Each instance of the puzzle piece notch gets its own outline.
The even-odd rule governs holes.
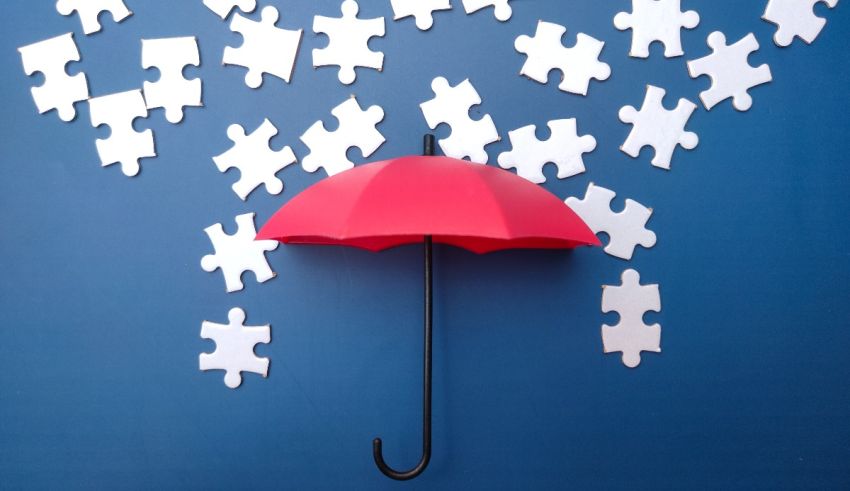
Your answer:
[[[619,323],[614,326],[604,324],[602,327],[603,353],[622,352],[622,361],[628,368],[635,368],[641,363],[641,351],[661,352],[660,344],[661,328],[660,324],[646,325],[642,318],[647,311],[661,312],[660,291],[658,284],[641,285],[639,272],[629,268],[622,273],[620,286],[603,285],[602,306],[602,313],[617,312],[620,317]]]
[[[702,75],[708,75],[712,81],[711,87],[707,90],[700,93],[700,98],[708,111],[720,102],[728,98],[732,98],[734,108],[739,111],[747,111],[752,105],[752,99],[747,90],[769,82],[773,79],[768,64],[763,64],[758,67],[752,67],[748,61],[749,55],[759,49],[759,45],[754,35],[750,33],[733,45],[726,45],[726,37],[722,32],[716,31],[708,36],[707,43],[713,49],[713,54],[687,62],[690,78],[696,78]]]
[[[41,115],[55,108],[61,121],[70,122],[76,117],[75,102],[87,100],[89,96],[89,92],[86,74],[81,72],[71,77],[66,71],[67,64],[73,61],[80,61],[80,54],[73,38],[73,32],[18,48],[26,75],[31,76],[38,71],[44,76],[44,83],[40,86],[30,88],[37,109]]]
[[[266,261],[265,252],[276,250],[279,242],[271,240],[254,240],[257,234],[254,222],[255,213],[248,213],[237,216],[235,220],[238,228],[236,234],[230,235],[225,233],[221,223],[214,224],[206,228],[205,232],[212,243],[215,253],[202,257],[201,266],[204,271],[212,272],[220,268],[225,279],[226,287],[228,293],[241,290],[245,287],[240,277],[246,271],[251,271],[255,274],[257,282],[263,283],[277,276]]]
[[[342,18],[334,18],[319,16],[314,16],[313,29],[315,33],[328,35],[329,43],[327,47],[312,50],[314,68],[325,66],[339,66],[338,78],[340,82],[346,85],[353,83],[356,79],[355,67],[368,67],[382,72],[384,56],[382,52],[372,51],[368,45],[370,38],[377,36],[382,37],[385,33],[385,27],[384,18],[358,19],[359,6],[355,0],[345,0],[341,6]]]
[[[321,167],[331,176],[354,167],[354,163],[347,158],[348,148],[358,147],[364,158],[368,157],[384,143],[385,139],[375,126],[384,119],[384,111],[380,106],[374,105],[365,110],[361,108],[355,97],[351,97],[330,112],[339,122],[338,129],[332,132],[326,130],[321,120],[315,122],[300,138],[311,151],[302,161],[302,168],[308,172],[315,172]]]
[[[121,164],[122,172],[129,177],[137,175],[140,170],[140,158],[156,156],[154,137],[151,128],[138,133],[133,127],[134,121],[138,118],[147,118],[148,112],[141,90],[136,89],[124,92],[89,99],[91,123],[93,127],[108,125],[112,131],[108,139],[96,139],[96,147],[103,167],[117,163]]]
[[[126,6],[122,0],[58,0],[56,3],[56,8],[59,13],[64,16],[69,16],[75,11],[78,13],[82,26],[84,34],[89,35],[100,31],[102,27],[98,19],[101,12],[108,11],[112,15],[114,22],[119,23],[133,14]]]
[[[462,2],[466,13],[469,14],[490,6],[494,6],[494,15],[498,21],[504,22],[510,19],[512,15],[512,9],[508,2],[511,0],[463,0]]]
[[[644,146],[652,146],[655,150],[655,154],[651,162],[653,166],[669,170],[675,148],[679,145],[688,150],[695,148],[700,140],[696,133],[685,131],[685,128],[697,105],[681,97],[675,110],[664,109],[663,102],[666,90],[648,84],[644,101],[639,112],[632,106],[625,106],[619,110],[619,119],[623,122],[634,126],[620,150],[634,158],[638,157],[641,150]]]
[[[202,82],[200,78],[189,80],[183,77],[183,71],[186,66],[200,66],[200,57],[196,37],[179,37],[147,40],[142,40],[142,67],[146,69],[156,67],[160,73],[160,79],[155,82],[144,82],[143,89],[147,109],[164,108],[166,119],[173,124],[179,123],[184,117],[183,106],[202,107]]]
[[[246,315],[243,309],[237,307],[231,309],[228,314],[228,324],[219,324],[208,321],[202,322],[201,338],[213,340],[216,344],[216,350],[212,353],[200,353],[199,358],[199,367],[200,371],[215,370],[225,370],[224,382],[227,387],[234,389],[240,386],[242,381],[242,372],[252,372],[267,377],[269,365],[269,358],[256,356],[254,349],[256,345],[260,343],[267,344],[271,341],[269,324],[258,326],[245,326]]]
[[[801,38],[805,43],[810,44],[816,39],[826,24],[826,20],[814,14],[814,6],[819,3],[823,3],[830,8],[837,6],[838,0],[769,0],[764,13],[762,19],[778,26],[773,38],[776,45],[782,47],[787,47],[792,43],[795,37]]]
[[[538,140],[536,136],[536,125],[530,125],[508,132],[513,150],[499,154],[498,163],[503,169],[516,168],[518,175],[538,185],[547,181],[542,168],[548,163],[554,163],[558,169],[557,178],[564,179],[585,172],[582,154],[593,151],[597,144],[596,139],[590,135],[578,136],[576,120],[572,118],[549,121],[547,125],[550,131],[550,138],[544,141]]]
[[[482,104],[481,98],[468,78],[452,88],[445,77],[437,77],[432,82],[431,87],[435,95],[433,99],[420,104],[420,108],[430,129],[435,129],[439,124],[446,123],[451,127],[451,133],[449,137],[437,141],[445,155],[458,159],[469,158],[471,162],[485,164],[489,158],[484,146],[500,140],[498,132],[490,115],[486,114],[478,120],[473,120],[469,114],[472,107]]]
[[[565,27],[557,24],[539,21],[534,38],[524,35],[517,37],[514,44],[517,51],[526,55],[527,59],[523,65],[520,74],[543,84],[547,84],[549,72],[556,68],[562,72],[562,80],[558,86],[561,91],[587,96],[590,80],[595,79],[602,81],[608,79],[611,73],[610,65],[598,60],[605,43],[583,33],[578,33],[576,44],[571,48],[564,47],[561,40],[566,31]]]
[[[394,20],[399,20],[411,16],[415,17],[415,24],[419,30],[426,31],[430,29],[433,25],[433,12],[451,9],[450,0],[391,0],[391,5],[394,12]]]
[[[302,29],[294,30],[288,30],[275,27],[279,17],[279,12],[275,7],[267,6],[261,11],[261,22],[252,21],[238,14],[234,15],[230,25],[231,31],[240,33],[243,37],[243,44],[237,48],[228,46],[224,48],[223,61],[224,65],[235,65],[244,67],[248,69],[245,78],[246,86],[255,89],[263,85],[263,74],[269,74],[280,78],[289,83],[292,74],[302,35]]]
[[[604,250],[607,254],[626,260],[630,260],[637,244],[647,248],[653,247],[656,242],[656,234],[645,227],[653,212],[652,209],[646,207],[637,202],[630,199],[625,199],[625,208],[620,212],[612,212],[611,203],[616,195],[614,191],[590,183],[582,200],[570,196],[565,203],[582,218],[582,219],[595,234],[603,232],[608,235],[609,241]]]
[[[692,29],[698,26],[700,19],[699,14],[695,11],[681,12],[681,0],[632,0],[632,13],[620,12],[614,17],[614,25],[619,31],[632,29],[632,40],[630,52],[630,57],[643,58],[649,58],[649,47],[653,42],[658,41],[664,45],[664,54],[667,59],[684,55],[681,44],[681,28]]]
[[[281,193],[284,187],[283,181],[276,176],[277,172],[297,161],[290,146],[285,146],[282,150],[274,151],[270,148],[270,140],[278,133],[278,129],[266,118],[261,125],[248,136],[244,128],[237,124],[230,125],[227,130],[228,138],[235,144],[224,153],[212,158],[219,171],[223,173],[234,167],[240,170],[240,179],[231,186],[233,190],[244,202],[250,193],[260,185],[264,185],[266,190],[269,194],[276,195]]]
[[[223,20],[225,20],[236,7],[244,13],[252,13],[256,8],[256,0],[203,0],[203,4],[206,6]]]

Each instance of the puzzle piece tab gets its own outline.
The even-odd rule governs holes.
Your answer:
[[[620,321],[616,326],[602,325],[602,336],[604,353],[622,352],[622,361],[627,367],[634,368],[641,363],[641,351],[661,352],[660,344],[661,328],[660,324],[646,325],[643,321],[644,314],[650,311],[661,312],[659,285],[640,285],[640,274],[631,268],[622,273],[622,284],[619,286],[603,285],[602,312],[606,313],[614,311],[620,315]]]
[[[769,0],[762,18],[778,27],[773,39],[776,44],[781,47],[786,47],[790,45],[795,37],[799,37],[805,42],[810,45],[818,36],[826,24],[826,20],[814,14],[814,6],[819,3],[823,3],[830,8],[834,8],[839,0]]]
[[[391,4],[394,12],[394,20],[398,20],[410,16],[414,16],[417,28],[423,31],[429,30],[433,25],[433,11],[450,10],[451,8],[450,0],[391,0]]]
[[[692,29],[698,26],[700,18],[696,11],[682,12],[680,8],[681,0],[632,0],[632,13],[620,12],[614,17],[614,25],[619,30],[632,29],[632,39],[630,56],[638,58],[649,58],[649,45],[658,40],[665,46],[664,55],[668,58],[684,55],[681,44],[681,28]]]
[[[255,346],[260,343],[266,344],[270,343],[270,325],[254,326],[245,326],[246,315],[243,309],[237,307],[230,310],[228,314],[228,324],[219,324],[208,321],[202,322],[201,338],[213,340],[216,344],[216,350],[212,353],[200,353],[199,358],[199,367],[200,371],[215,370],[225,370],[224,382],[227,387],[234,389],[241,385],[242,379],[242,372],[252,372],[267,377],[269,365],[269,357],[257,357],[254,352]]]
[[[488,160],[488,155],[484,147],[501,139],[490,115],[486,114],[479,120],[470,119],[469,112],[472,107],[481,104],[481,97],[468,79],[452,88],[444,77],[437,77],[432,82],[431,86],[436,97],[419,105],[429,127],[434,130],[439,124],[446,123],[451,127],[451,135],[438,142],[445,155],[459,159],[468,158],[475,163],[485,164]]]
[[[345,0],[341,5],[342,18],[333,18],[321,16],[314,16],[313,31],[317,33],[326,34],[330,40],[327,47],[320,49],[314,49],[312,53],[314,67],[334,65],[340,67],[338,75],[340,82],[347,85],[353,83],[356,78],[355,67],[366,67],[381,71],[383,66],[384,53],[370,50],[368,44],[371,37],[378,36],[384,36],[385,32],[384,18],[362,19],[356,18],[360,8],[355,0]]]
[[[694,132],[685,131],[686,124],[697,107],[694,103],[683,98],[679,100],[677,107],[673,110],[666,110],[663,105],[663,99],[666,93],[664,89],[649,85],[640,112],[632,106],[625,106],[619,110],[619,119],[624,123],[632,124],[633,128],[623,145],[620,147],[622,151],[633,158],[637,157],[643,147],[649,145],[655,149],[655,154],[651,162],[653,166],[669,170],[675,148],[679,145],[688,150],[695,148],[700,140]]]
[[[142,67],[146,69],[156,67],[160,73],[160,79],[155,82],[144,82],[143,89],[147,109],[165,108],[165,115],[167,120],[172,123],[179,123],[183,118],[183,107],[187,106],[196,107],[202,107],[202,81],[198,78],[189,81],[183,77],[183,70],[187,65],[200,66],[200,59],[196,37],[181,37],[147,40],[142,40]]]
[[[297,160],[290,147],[286,146],[281,151],[272,151],[269,145],[270,139],[278,133],[277,128],[266,118],[261,126],[248,136],[244,128],[237,124],[231,125],[227,130],[228,138],[234,142],[233,147],[224,153],[213,158],[214,163],[220,172],[224,172],[231,168],[238,168],[241,174],[240,180],[232,185],[233,191],[244,201],[251,192],[261,185],[265,185],[266,191],[271,194],[276,195],[283,191],[284,184],[275,174]]]
[[[494,14],[497,20],[504,22],[510,19],[512,15],[512,9],[508,2],[511,0],[463,0],[462,2],[466,13],[470,14],[479,10],[490,6],[494,6]]]
[[[56,37],[18,48],[22,61],[25,73],[30,76],[37,72],[43,73],[44,83],[40,86],[31,88],[31,93],[37,108],[40,114],[56,109],[60,119],[65,122],[72,121],[76,115],[74,103],[88,99],[89,93],[87,79],[85,73],[79,73],[73,76],[69,76],[65,69],[67,64],[72,61],[80,61],[80,54],[71,32]]]
[[[519,52],[527,55],[527,61],[523,64],[520,74],[543,84],[547,83],[549,72],[554,69],[562,71],[562,80],[559,86],[559,90],[586,96],[591,79],[606,80],[611,74],[610,66],[598,60],[604,46],[603,42],[582,33],[577,34],[577,41],[573,48],[565,48],[560,41],[566,32],[566,27],[552,23],[539,21],[534,38],[523,34],[515,39],[515,49]]]
[[[75,10],[78,14],[83,28],[83,32],[87,35],[100,31],[102,27],[98,19],[99,15],[104,11],[109,11],[115,22],[119,23],[133,14],[126,6],[122,0],[58,0],[56,4],[56,8],[59,13],[64,16],[70,16]]]
[[[227,18],[233,9],[237,8],[245,13],[250,13],[254,11],[256,7],[256,0],[203,0],[203,4],[206,6],[223,20]]]
[[[139,132],[134,129],[133,124],[136,118],[147,118],[148,112],[141,90],[133,90],[105,96],[93,98],[89,100],[91,122],[93,127],[108,125],[112,131],[107,139],[97,139],[96,146],[103,167],[120,162],[122,171],[125,175],[131,177],[137,175],[140,170],[139,162],[141,158],[156,156],[153,131],[149,129]]]
[[[747,91],[753,87],[770,82],[772,78],[769,66],[764,64],[754,68],[748,63],[748,56],[759,49],[759,45],[754,35],[750,33],[735,44],[727,45],[725,35],[721,32],[717,31],[710,34],[707,41],[714,53],[696,60],[689,61],[687,65],[691,78],[696,78],[702,75],[708,75],[712,81],[712,86],[707,90],[700,93],[700,98],[708,111],[720,102],[728,98],[733,98],[733,105],[736,110],[743,111],[750,109],[753,100]]]
[[[590,135],[577,136],[576,119],[568,119],[554,120],[547,123],[551,133],[550,139],[543,141],[538,140],[535,134],[536,130],[536,125],[529,125],[509,132],[509,136],[513,150],[499,154],[498,163],[504,169],[516,168],[518,175],[535,183],[544,183],[546,179],[542,171],[545,164],[554,162],[558,169],[557,178],[564,179],[579,174],[585,171],[582,154],[593,151],[596,147],[596,139]]]
[[[224,65],[235,65],[244,67],[248,69],[245,79],[246,85],[251,88],[259,88],[263,82],[263,74],[268,74],[276,76],[288,83],[293,70],[302,35],[302,30],[288,30],[274,27],[279,18],[278,10],[274,7],[268,6],[261,11],[261,22],[255,22],[236,13],[231,22],[230,29],[241,34],[244,40],[242,45],[237,48],[228,46],[224,49],[223,60]]]
[[[349,160],[346,154],[349,148],[358,146],[364,158],[368,157],[384,143],[385,139],[375,126],[384,119],[384,110],[376,104],[363,111],[356,99],[352,97],[330,111],[340,123],[338,129],[332,133],[326,130],[322,121],[315,122],[299,139],[310,148],[310,153],[302,160],[302,168],[308,172],[315,172],[321,167],[331,176],[354,167],[354,163]]]

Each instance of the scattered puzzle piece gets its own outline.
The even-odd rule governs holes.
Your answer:
[[[481,104],[481,98],[468,79],[452,88],[444,77],[437,77],[432,82],[431,87],[436,97],[419,105],[429,127],[434,130],[440,123],[447,123],[451,128],[451,135],[447,138],[439,140],[439,144],[445,155],[459,159],[468,158],[473,162],[484,164],[488,161],[488,155],[483,147],[500,139],[496,128],[489,114],[485,114],[480,120],[470,119],[469,112],[472,107]]]
[[[512,9],[508,2],[511,0],[463,0],[462,2],[466,13],[470,14],[479,10],[490,6],[494,6],[494,14],[497,20],[504,22],[510,19],[512,15]]]
[[[589,183],[585,196],[582,200],[572,197],[566,199],[566,204],[577,213],[593,232],[597,234],[604,231],[609,237],[608,245],[603,249],[607,254],[626,260],[630,260],[637,245],[649,248],[656,244],[656,234],[652,231],[647,229],[646,225],[652,214],[652,210],[631,199],[626,199],[624,211],[618,212],[613,212],[610,205],[617,193],[607,189]]]
[[[142,67],[146,69],[153,67],[159,68],[160,76],[159,80],[155,82],[144,82],[143,89],[147,109],[165,108],[165,115],[167,120],[172,123],[179,123],[183,118],[183,106],[202,107],[202,81],[198,78],[189,81],[183,77],[183,70],[187,65],[200,66],[200,59],[196,37],[163,38],[162,39],[142,40]]]
[[[88,99],[89,95],[87,79],[85,73],[79,73],[73,76],[69,76],[65,69],[67,64],[72,61],[80,61],[80,55],[72,33],[68,33],[56,37],[18,48],[23,64],[24,71],[29,77],[38,71],[44,75],[44,83],[40,86],[31,88],[31,93],[37,108],[40,114],[56,109],[60,119],[65,122],[72,121],[76,115],[74,103]]]
[[[577,136],[576,119],[568,119],[554,120],[547,123],[551,133],[550,139],[543,141],[538,140],[535,133],[536,125],[529,125],[509,132],[509,136],[513,150],[499,154],[498,163],[504,169],[516,168],[518,175],[535,183],[544,183],[546,179],[542,171],[545,164],[550,162],[556,164],[558,169],[557,178],[564,179],[579,174],[585,171],[582,154],[593,151],[596,147],[596,140],[592,135]]]
[[[429,30],[433,25],[433,11],[450,10],[451,8],[450,0],[391,0],[391,4],[394,12],[394,20],[398,20],[410,16],[414,16],[417,28],[423,31]]]
[[[237,48],[227,46],[224,50],[223,61],[224,65],[235,65],[244,67],[248,69],[245,79],[246,85],[251,88],[257,88],[262,85],[264,73],[276,76],[288,83],[293,70],[303,30],[287,30],[274,27],[279,18],[278,10],[274,7],[268,6],[261,11],[261,22],[255,22],[236,13],[231,22],[230,29],[241,34],[244,39],[243,44]]]
[[[358,146],[364,158],[368,157],[382,145],[386,138],[375,127],[384,119],[384,110],[375,104],[366,110],[362,110],[356,99],[352,97],[330,111],[340,123],[337,131],[331,132],[326,130],[322,121],[315,122],[300,138],[302,142],[310,148],[310,153],[302,160],[302,168],[308,172],[316,172],[320,166],[331,176],[354,167],[354,163],[349,160],[346,154],[349,148]]]
[[[515,50],[528,56],[522,68],[520,74],[543,84],[547,83],[549,72],[554,69],[562,71],[562,80],[559,86],[559,90],[586,96],[591,79],[605,80],[612,74],[609,65],[598,60],[605,43],[582,33],[577,34],[577,43],[571,48],[564,47],[561,42],[562,37],[566,32],[566,28],[557,24],[539,21],[534,38],[523,34],[515,39]]]
[[[56,4],[56,8],[59,13],[64,16],[70,16],[75,10],[78,14],[83,28],[83,32],[87,35],[100,31],[102,27],[98,19],[99,15],[104,11],[109,11],[115,22],[119,23],[128,17],[133,13],[128,9],[122,0],[58,0]]]
[[[319,16],[314,16],[313,31],[317,33],[326,34],[329,39],[328,47],[312,50],[314,67],[334,65],[340,67],[338,75],[340,82],[347,85],[353,83],[356,78],[355,67],[366,67],[381,71],[383,66],[384,53],[370,50],[368,44],[370,38],[376,36],[384,36],[385,32],[384,18],[364,19],[356,18],[360,8],[355,0],[345,0],[341,5],[342,18],[334,18]]]
[[[253,271],[258,282],[262,283],[276,277],[265,257],[265,252],[275,250],[278,246],[279,242],[267,240],[259,241],[255,240],[256,232],[254,221],[255,213],[245,213],[235,218],[238,228],[237,233],[232,235],[225,234],[221,224],[217,223],[206,228],[205,231],[213,245],[215,254],[204,256],[201,261],[201,266],[204,271],[212,272],[220,268],[224,276],[228,293],[241,290],[244,286],[240,276],[246,271]]]
[[[659,285],[640,285],[640,274],[631,268],[622,273],[620,286],[603,285],[602,306],[602,313],[616,311],[621,319],[616,326],[602,325],[602,337],[604,353],[622,352],[622,361],[627,367],[634,368],[641,363],[641,351],[661,352],[660,344],[661,328],[660,324],[646,325],[643,321],[644,314],[649,311],[661,312]]]
[[[139,132],[134,129],[133,124],[136,118],[147,118],[148,112],[141,90],[133,90],[89,99],[91,123],[94,128],[105,124],[111,128],[111,135],[106,139],[97,139],[96,146],[103,167],[120,162],[122,171],[125,175],[131,177],[137,175],[140,170],[139,159],[156,156],[153,132],[149,129]]]
[[[199,367],[200,371],[215,370],[225,370],[224,382],[227,387],[234,389],[241,385],[242,379],[241,372],[252,372],[267,377],[269,365],[269,357],[257,357],[254,352],[255,345],[262,343],[267,345],[270,341],[270,325],[254,326],[245,326],[246,315],[243,309],[237,307],[230,310],[228,314],[228,324],[219,324],[208,321],[202,322],[201,338],[213,340],[216,344],[216,350],[212,353],[200,353],[199,358]]]
[[[206,6],[223,20],[227,18],[232,10],[236,8],[246,13],[250,13],[254,11],[256,7],[256,0],[203,0],[203,4]]]
[[[638,58],[649,58],[649,44],[659,40],[665,47],[664,55],[668,58],[684,55],[681,44],[681,28],[694,29],[699,23],[700,17],[696,11],[682,12],[680,8],[681,0],[632,0],[632,13],[620,12],[614,17],[614,25],[619,30],[632,29],[632,39],[630,56]]]
[[[825,25],[826,20],[814,14],[814,6],[819,3],[823,3],[830,8],[834,8],[839,0],[769,0],[762,18],[766,21],[775,24],[778,28],[773,38],[776,45],[783,47],[789,46],[795,37],[801,38],[805,43],[810,44],[816,39]]]
[[[284,186],[282,181],[276,177],[276,173],[295,162],[296,158],[290,147],[286,146],[281,151],[272,151],[269,145],[270,139],[278,133],[277,128],[266,118],[261,126],[248,136],[244,128],[237,124],[229,126],[227,130],[228,138],[234,142],[233,147],[224,153],[213,158],[214,163],[220,172],[224,172],[231,168],[238,168],[241,175],[240,179],[232,185],[233,191],[244,201],[251,192],[261,185],[265,185],[266,191],[271,194],[276,195],[282,192]]]
[[[752,99],[747,90],[769,82],[773,79],[768,64],[763,64],[755,68],[749,65],[748,56],[759,49],[759,44],[752,32],[733,45],[727,45],[725,35],[721,32],[717,31],[710,34],[707,41],[713,52],[712,54],[687,63],[691,78],[696,78],[702,75],[708,75],[712,80],[712,86],[707,90],[700,93],[700,98],[708,111],[720,102],[728,98],[733,98],[733,106],[740,111],[747,111],[752,106]]]
[[[652,146],[655,150],[655,154],[651,162],[653,166],[669,170],[673,154],[677,145],[689,150],[695,148],[700,140],[694,132],[685,131],[686,124],[697,107],[694,103],[683,98],[679,100],[677,107],[673,110],[664,109],[663,102],[666,90],[648,84],[642,107],[639,112],[632,106],[625,106],[619,110],[619,119],[624,123],[633,124],[633,129],[620,149],[629,156],[636,158],[644,146]]]

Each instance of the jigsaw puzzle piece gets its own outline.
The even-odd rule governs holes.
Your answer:
[[[183,119],[185,106],[196,107],[202,107],[202,81],[198,78],[189,81],[183,77],[183,70],[187,65],[200,66],[200,59],[196,37],[181,37],[147,40],[142,40],[142,67],[146,69],[156,67],[160,73],[160,79],[155,82],[144,82],[143,89],[147,109],[164,108],[166,119],[171,123],[177,124]]]
[[[632,29],[632,40],[630,56],[638,58],[649,58],[649,47],[653,42],[658,41],[664,45],[664,55],[668,58],[684,55],[681,44],[681,28],[692,29],[698,26],[700,18],[696,11],[681,12],[681,0],[632,0],[632,13],[620,12],[614,17],[614,25],[619,30]]]
[[[212,340],[216,343],[216,350],[212,353],[200,353],[199,358],[199,367],[200,371],[215,370],[225,370],[224,382],[227,387],[234,389],[241,385],[242,379],[242,372],[249,372],[258,374],[266,378],[268,374],[269,358],[255,356],[254,349],[257,344],[267,344],[271,341],[270,330],[271,325],[253,326],[245,326],[246,315],[243,309],[237,307],[230,310],[228,314],[228,324],[219,324],[208,321],[202,322],[201,338]]]
[[[244,40],[240,47],[225,47],[223,57],[223,64],[241,66],[248,69],[245,78],[246,86],[256,89],[263,84],[263,74],[268,74],[276,76],[288,83],[291,77],[302,35],[302,30],[288,30],[275,27],[279,17],[279,12],[275,7],[267,6],[261,11],[261,22],[255,22],[236,13],[231,22],[230,29],[241,34]]]
[[[541,141],[536,138],[536,125],[530,125],[508,132],[513,150],[499,154],[498,163],[503,169],[516,168],[517,174],[532,182],[540,184],[546,181],[543,168],[546,163],[554,163],[558,169],[557,178],[564,179],[579,174],[585,171],[582,155],[594,150],[597,144],[596,139],[590,135],[578,136],[576,120],[572,118],[551,121],[547,122],[551,135],[548,140]]]
[[[44,83],[40,86],[31,88],[31,93],[40,115],[56,108],[59,118],[67,123],[76,117],[75,102],[87,100],[89,96],[89,90],[86,76],[83,72],[70,77],[66,71],[66,65],[73,61],[80,61],[80,54],[71,32],[56,37],[18,48],[25,73],[30,76],[39,71],[44,77]]]
[[[814,6],[821,2],[831,9],[837,6],[838,0],[769,0],[764,13],[762,19],[776,25],[777,29],[773,39],[776,45],[783,47],[789,46],[795,37],[801,38],[805,43],[810,44],[816,39],[826,24],[826,19],[814,15]]]
[[[469,14],[490,6],[494,6],[494,14],[497,20],[504,22],[510,19],[512,15],[512,9],[508,2],[511,0],[463,0],[462,2],[466,13]]]
[[[59,13],[64,16],[70,16],[75,10],[78,14],[83,28],[83,32],[87,35],[100,31],[102,27],[98,19],[99,15],[104,11],[109,11],[115,22],[119,23],[133,14],[126,6],[122,0],[58,0],[56,4],[56,8]]]
[[[259,284],[267,281],[277,276],[270,267],[265,256],[265,252],[272,251],[278,247],[278,241],[266,240],[260,241],[254,240],[257,234],[254,222],[255,213],[247,213],[235,217],[238,229],[234,235],[225,234],[221,223],[214,224],[206,228],[205,232],[213,245],[215,253],[202,257],[201,266],[204,271],[212,272],[220,268],[225,279],[226,287],[228,293],[241,290],[245,287],[240,277],[246,271],[253,271]]]
[[[603,353],[622,352],[622,361],[627,367],[634,368],[641,363],[641,351],[661,352],[660,344],[661,328],[660,324],[646,325],[642,318],[647,311],[661,312],[660,291],[658,284],[640,285],[640,274],[631,268],[622,273],[620,286],[603,285],[602,306],[602,313],[617,312],[621,318],[616,326],[602,325]]]
[[[254,11],[256,7],[256,0],[203,0],[203,4],[206,6],[223,20],[225,20],[230,14],[233,9],[237,8],[245,13],[250,13]]]
[[[414,16],[417,28],[423,31],[429,30],[433,25],[433,12],[451,9],[450,0],[391,0],[391,5],[394,12],[394,20],[399,20],[410,16]]]
[[[341,83],[348,85],[354,82],[356,78],[355,67],[366,67],[381,71],[383,66],[384,54],[369,49],[368,43],[371,37],[384,36],[385,32],[384,18],[362,19],[356,18],[360,8],[355,0],[345,0],[341,5],[342,18],[333,18],[321,16],[314,16],[313,32],[327,35],[329,39],[328,47],[312,50],[314,68],[333,65],[340,67],[338,77]]]
[[[137,175],[140,170],[140,158],[156,157],[153,131],[148,129],[138,133],[132,125],[137,118],[147,118],[148,112],[141,90],[132,90],[124,92],[93,98],[89,100],[91,122],[93,127],[108,125],[112,131],[107,139],[98,139],[95,144],[103,167],[120,162],[123,174],[130,177]]]

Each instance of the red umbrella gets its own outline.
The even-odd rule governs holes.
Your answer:
[[[423,472],[430,459],[431,441],[432,242],[446,243],[480,253],[512,248],[568,249],[583,245],[600,246],[598,239],[585,223],[561,200],[541,187],[502,169],[445,157],[433,157],[433,134],[425,137],[425,156],[411,156],[363,165],[320,181],[286,203],[260,230],[256,240],[276,240],[289,244],[347,245],[376,251],[404,244],[425,242],[425,289],[423,427],[423,455],[415,468],[402,472],[392,470],[383,459],[381,438],[373,439],[373,453],[377,466],[386,476],[399,480],[411,479]]]

